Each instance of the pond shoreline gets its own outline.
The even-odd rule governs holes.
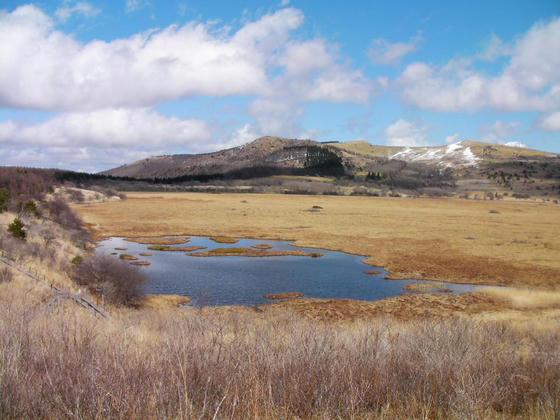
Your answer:
[[[147,294],[164,295],[173,294],[187,296],[192,299],[191,305],[202,305],[221,306],[236,305],[253,306],[267,303],[265,296],[297,293],[308,299],[349,299],[374,301],[407,293],[429,292],[462,293],[471,291],[479,285],[448,283],[439,290],[425,290],[406,290],[405,284],[430,282],[423,279],[410,279],[387,280],[387,271],[380,267],[364,271],[364,264],[369,266],[363,256],[318,248],[305,248],[297,246],[295,241],[274,240],[261,238],[237,238],[229,243],[216,243],[211,237],[190,235],[179,235],[189,245],[184,247],[175,234],[148,238],[144,235],[141,242],[133,242],[130,237],[113,237],[100,242],[95,252],[106,253],[126,241],[129,247],[128,251],[132,256],[145,254],[148,249],[153,255],[142,259],[151,263],[141,266],[150,279],[145,289]],[[208,260],[204,262],[194,262],[189,258],[201,253],[205,257],[193,260]],[[171,242],[176,245],[151,245],[151,243]],[[268,241],[267,249],[254,248]],[[171,251],[193,250],[185,254]],[[249,264],[246,260],[256,260],[260,262]],[[193,252],[202,248],[210,248],[205,251]]]

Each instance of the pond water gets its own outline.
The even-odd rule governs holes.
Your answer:
[[[143,290],[148,294],[176,294],[190,297],[192,305],[252,305],[271,302],[262,295],[287,292],[302,292],[305,297],[324,298],[348,298],[364,300],[376,300],[402,294],[404,285],[412,280],[387,280],[382,277],[387,274],[384,269],[363,264],[364,257],[341,252],[293,246],[289,241],[254,239],[240,239],[234,244],[217,243],[206,237],[191,236],[189,242],[172,246],[203,246],[209,249],[232,247],[250,247],[263,243],[271,245],[273,250],[300,250],[310,252],[320,252],[325,254],[319,258],[296,256],[266,257],[222,256],[204,257],[191,257],[182,252],[148,250],[149,245],[126,241],[124,238],[114,237],[100,242],[96,252],[110,254],[117,258],[121,252],[136,256],[140,260],[149,261],[152,265],[139,267],[149,279]],[[476,286],[463,284],[440,283],[453,293],[470,292]],[[367,274],[363,271],[377,268],[382,274]],[[142,252],[151,252],[152,256],[138,256]],[[115,250],[115,248],[128,248],[125,250]]]

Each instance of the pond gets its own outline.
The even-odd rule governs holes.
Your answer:
[[[301,292],[305,297],[324,298],[348,298],[364,300],[375,300],[404,294],[403,286],[412,280],[389,280],[382,277],[388,273],[384,269],[367,265],[362,262],[365,257],[341,252],[300,247],[295,246],[289,241],[254,239],[239,239],[235,244],[217,243],[207,237],[190,236],[190,240],[183,244],[174,244],[173,246],[195,246],[206,247],[205,251],[221,248],[251,248],[261,244],[271,245],[270,251],[300,251],[312,253],[322,252],[322,257],[314,258],[307,256],[273,256],[259,257],[237,256],[218,256],[202,257],[188,256],[189,252],[173,252],[148,249],[150,245],[128,241],[124,238],[114,237],[100,242],[96,252],[110,254],[119,259],[120,252],[133,255],[140,261],[149,261],[150,265],[139,267],[149,278],[143,289],[146,294],[176,294],[190,297],[193,305],[253,305],[271,302],[263,295],[290,292]],[[436,291],[443,288],[450,293],[460,293],[473,290],[473,285],[438,282]],[[366,274],[365,270],[377,269],[380,274]],[[152,256],[138,256],[148,251]],[[118,250],[114,248],[127,248]]]

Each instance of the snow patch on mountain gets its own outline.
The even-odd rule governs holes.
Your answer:
[[[388,157],[391,159],[401,160],[411,162],[420,162],[434,164],[445,168],[449,167],[462,166],[466,165],[471,166],[475,166],[480,160],[472,151],[470,147],[466,146],[461,142],[457,142],[446,146],[426,147],[408,147]]]

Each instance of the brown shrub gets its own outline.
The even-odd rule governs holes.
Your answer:
[[[8,267],[4,266],[5,267],[0,267],[0,283],[10,282],[13,278],[13,274],[11,270]]]
[[[46,320],[44,311],[31,312],[4,304],[0,309],[0,377],[1,384],[0,413],[1,417],[83,418],[463,418],[554,418],[560,414],[558,399],[560,388],[560,332],[535,329],[521,332],[500,323],[480,323],[469,320],[421,321],[405,324],[388,321],[327,326],[284,315],[253,322],[251,316],[242,314],[218,315],[208,312],[175,312],[169,317],[157,312],[138,312],[126,315],[120,322],[78,317],[61,311],[53,311]]]
[[[108,302],[119,305],[135,305],[142,295],[141,287],[146,280],[146,276],[136,268],[122,260],[118,260],[108,255],[102,255],[92,254],[83,258],[82,261],[75,265],[72,275],[73,279],[77,284],[87,286],[92,292],[100,295]]]

